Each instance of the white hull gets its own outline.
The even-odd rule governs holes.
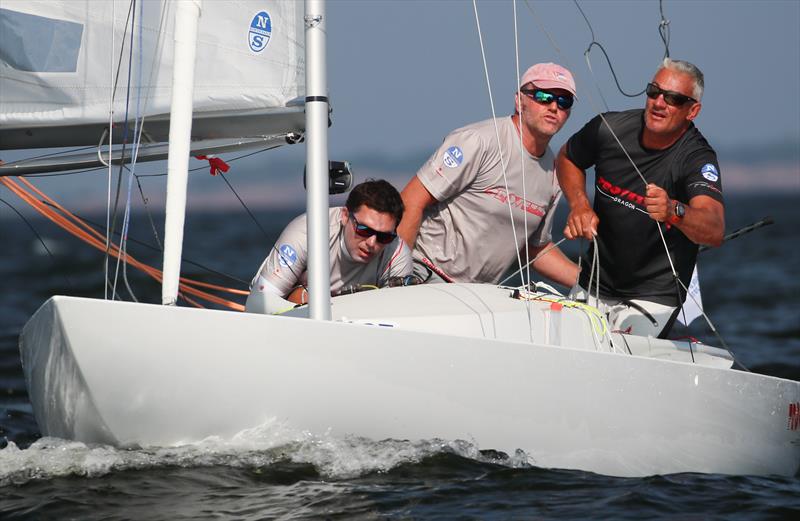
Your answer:
[[[686,472],[794,475],[800,465],[800,430],[792,430],[787,415],[790,403],[800,402],[800,383],[726,368],[710,355],[704,365],[660,359],[655,348],[649,357],[562,346],[580,341],[580,318],[566,318],[560,348],[529,341],[525,303],[508,298],[508,290],[476,285],[439,285],[381,290],[333,299],[334,322],[65,297],[50,298],[26,325],[19,344],[33,408],[43,435],[125,446],[171,446],[197,441],[212,435],[225,438],[274,418],[314,433],[349,434],[375,439],[467,439],[479,447],[510,453],[522,448],[536,466],[585,470],[619,477]],[[368,316],[354,316],[357,302],[369,310],[377,326],[340,321],[367,322]],[[541,309],[531,314],[535,331],[541,328]],[[413,307],[392,305],[396,300],[414,301]]]

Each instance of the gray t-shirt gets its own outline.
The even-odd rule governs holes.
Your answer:
[[[332,296],[359,285],[385,285],[390,278],[411,275],[412,263],[409,249],[399,237],[385,246],[383,250],[368,263],[360,263],[353,260],[344,244],[344,228],[341,222],[341,206],[329,210],[330,234],[330,262],[331,272],[330,279]],[[291,221],[280,236],[251,283],[251,291],[271,291],[282,297],[287,296],[295,287],[308,284],[307,261],[308,257],[307,236],[307,214],[302,214]]]
[[[554,170],[554,156],[549,147],[539,159],[520,147],[519,137],[511,117],[497,118],[500,147],[498,151],[494,120],[487,120],[455,130],[445,138],[443,143],[417,173],[418,178],[438,202],[425,210],[413,254],[416,260],[428,259],[454,281],[496,283],[516,258],[516,254],[525,244],[525,221],[527,217],[527,234],[533,247],[550,243],[553,218],[561,193]],[[504,181],[500,151],[506,166],[507,189]],[[510,212],[513,216],[516,230],[516,242],[512,231]],[[523,164],[525,177],[523,198]],[[520,149],[524,159],[520,160]]]

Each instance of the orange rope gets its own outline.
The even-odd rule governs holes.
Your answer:
[[[216,285],[181,277],[183,278],[178,279],[183,283],[196,286],[204,287],[217,290],[239,295],[249,295],[249,291],[245,290],[240,290]]]
[[[52,207],[37,199],[8,177],[0,177],[0,181],[15,194],[45,217],[73,235],[99,250],[105,252],[107,248],[105,242],[107,238],[39,190],[26,179],[18,178],[35,193],[49,203]],[[179,287],[182,292],[228,308],[239,311],[244,311],[244,306],[235,302],[227,300],[195,288],[189,285],[199,286],[240,295],[248,295],[247,291],[239,290],[196,281],[181,277]],[[111,241],[108,250],[111,255],[142,271],[160,283],[164,277],[161,271],[143,263],[126,254],[122,254],[118,246]],[[202,307],[196,302],[186,297],[186,295],[181,295],[187,302],[198,307]],[[55,211],[53,207],[57,208],[64,216]]]

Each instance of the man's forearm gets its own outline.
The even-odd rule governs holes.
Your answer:
[[[423,217],[423,214],[426,207],[436,203],[436,199],[428,191],[416,175],[414,176],[403,190],[401,196],[405,208],[401,222],[398,226],[397,231],[400,236],[409,248],[413,250]]]
[[[401,222],[397,229],[397,233],[411,250],[413,250],[422,220],[423,212],[422,208],[406,206],[406,208]]]
[[[718,246],[722,244],[724,235],[724,210],[721,204],[707,196],[708,201],[702,201],[698,203],[697,198],[706,196],[700,196],[692,199],[685,209],[684,217],[673,223],[688,239],[697,244],[713,246]]]
[[[566,287],[571,287],[576,284],[580,270],[576,263],[572,262],[558,247],[553,247],[553,243],[551,242],[544,246],[530,248],[530,253],[533,258],[541,252],[551,248],[540,258],[533,263],[533,267],[537,272],[553,281],[558,283]]]
[[[556,163],[556,172],[559,184],[566,199],[571,209],[584,205],[588,207],[591,207],[586,191],[586,179],[584,171],[579,168],[566,157],[565,145],[559,153]]]

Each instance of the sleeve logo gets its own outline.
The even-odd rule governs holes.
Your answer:
[[[294,265],[297,260],[297,254],[290,244],[282,244],[278,249],[279,257],[279,261],[280,265],[284,267],[288,267]]]
[[[704,178],[711,182],[715,182],[719,179],[719,175],[716,167],[712,164],[709,163],[704,165],[701,169],[701,173]]]
[[[446,167],[451,168],[456,168],[462,164],[464,157],[462,150],[457,146],[450,146],[445,152],[443,156],[443,162]]]

